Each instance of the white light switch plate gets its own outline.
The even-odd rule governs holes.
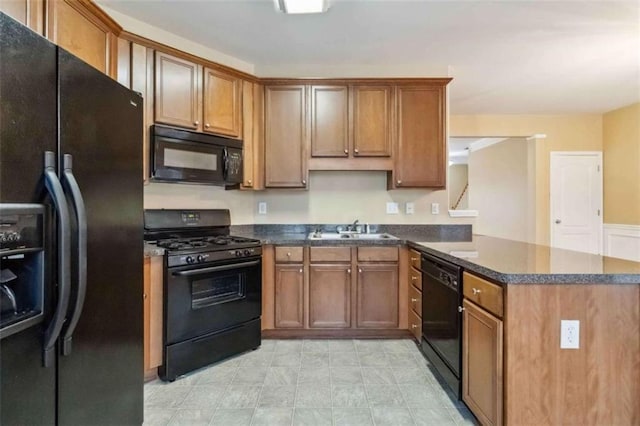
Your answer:
[[[267,203],[265,202],[259,202],[258,205],[258,214],[265,215],[267,214]]]
[[[405,205],[405,213],[409,215],[412,214],[414,214],[414,209],[415,207],[413,202],[407,202]]]
[[[579,349],[580,324],[580,320],[561,320],[561,330],[560,349]]]
[[[389,214],[399,214],[399,210],[398,203],[392,202],[387,202],[386,205],[386,213]]]
[[[439,214],[439,203],[432,203],[431,206],[431,213],[434,215]]]

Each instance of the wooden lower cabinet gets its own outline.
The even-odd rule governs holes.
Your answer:
[[[152,257],[145,257],[143,268],[144,273],[143,296],[143,323],[144,373],[146,379],[152,379],[156,377],[157,373],[157,369],[162,363],[162,339],[163,317],[163,280],[164,260],[162,256],[156,256]]]
[[[351,264],[331,264],[315,265],[311,264],[309,268],[309,328],[349,328],[351,324]]]
[[[303,264],[275,264],[275,328],[300,328],[304,327],[304,269]]]
[[[466,299],[463,302],[463,366],[463,383],[462,396],[463,400],[483,425],[503,425],[503,321]]]
[[[357,287],[357,328],[398,328],[398,266],[396,262],[390,264],[358,264]]]

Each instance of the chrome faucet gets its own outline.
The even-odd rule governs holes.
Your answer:
[[[357,228],[356,229],[358,222],[359,224],[359,219],[356,219],[351,225],[347,225],[347,231],[354,232],[356,232]]]

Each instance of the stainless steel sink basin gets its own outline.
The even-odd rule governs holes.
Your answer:
[[[309,234],[308,238],[312,240],[382,240],[386,239],[395,240],[398,238],[386,233],[372,233],[368,234],[362,233],[328,233],[330,232],[314,233],[313,232]]]

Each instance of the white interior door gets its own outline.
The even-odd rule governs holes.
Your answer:
[[[551,245],[556,247],[593,253],[601,253],[602,219],[602,152],[552,152],[550,166],[550,193]]]

